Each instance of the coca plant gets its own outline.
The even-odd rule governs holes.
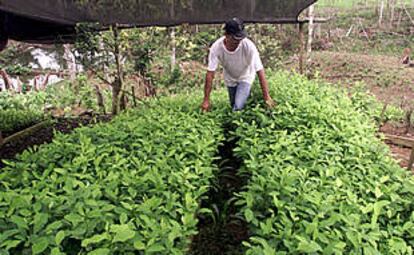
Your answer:
[[[411,254],[414,243],[414,203],[412,199],[414,192],[414,181],[412,175],[399,167],[395,161],[390,158],[388,149],[376,136],[373,122],[366,113],[359,111],[357,107],[345,93],[334,89],[318,81],[309,81],[298,76],[280,73],[273,76],[270,80],[272,95],[279,104],[274,110],[265,110],[253,103],[250,109],[236,118],[237,129],[234,135],[240,138],[236,152],[238,156],[244,159],[245,166],[241,173],[250,176],[248,184],[240,194],[238,204],[243,207],[242,214],[250,224],[252,234],[249,241],[245,243],[247,250],[246,254]]]
[[[3,169],[0,174],[0,254],[178,254],[184,254],[188,248],[192,237],[196,232],[197,212],[204,210],[199,207],[200,201],[209,188],[217,169],[213,163],[218,145],[224,139],[218,118],[208,114],[203,115],[197,111],[199,98],[195,98],[189,101],[185,96],[151,102],[140,111],[124,113],[109,124],[100,124],[93,128],[81,128],[71,135],[60,135],[50,144],[25,152]]]

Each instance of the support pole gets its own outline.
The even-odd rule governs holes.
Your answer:
[[[412,170],[413,169],[414,161],[414,146],[413,144],[412,149],[408,165],[408,170]]]
[[[309,18],[308,29],[308,36],[306,54],[306,64],[307,68],[305,69],[309,70],[309,67],[311,63],[311,57],[312,47],[314,28],[314,5],[312,5],[309,7],[308,14]]]
[[[173,26],[170,31],[170,35],[171,53],[171,70],[172,72],[175,68],[176,62],[176,42],[175,29]]]
[[[304,74],[304,53],[305,49],[304,32],[303,30],[304,24],[305,23],[301,22],[299,24],[299,31],[300,45],[299,62],[299,68],[300,74]]]

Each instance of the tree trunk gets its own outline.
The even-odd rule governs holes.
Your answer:
[[[134,107],[136,108],[137,106],[136,96],[135,87],[136,86],[132,85],[131,88],[132,95]]]
[[[410,132],[412,125],[412,121],[411,121],[414,110],[414,108],[411,108],[407,110],[406,114],[405,118],[406,116],[406,128],[405,132],[406,134]]]
[[[64,58],[66,61],[67,67],[69,71],[69,73],[70,81],[73,82],[76,80],[76,76],[77,70],[76,61],[74,56],[71,50],[71,46],[69,44],[65,44],[64,47]]]
[[[116,80],[112,85],[112,113],[113,115],[117,115],[119,112],[120,95],[121,87],[120,83],[118,79],[116,79]]]
[[[126,110],[128,102],[128,99],[124,91],[121,92],[120,101],[120,110],[122,111]]]
[[[383,16],[384,10],[384,0],[381,0],[380,10],[379,15],[379,17],[378,24],[380,28],[382,25]]]
[[[12,82],[9,77],[5,70],[0,70],[0,75],[3,79],[4,80],[5,88],[6,90],[10,90],[12,86]]]
[[[16,79],[16,89],[18,93],[22,93],[24,92],[23,89],[23,85],[18,76]]]
[[[100,89],[98,85],[95,84],[94,87],[97,98],[97,102],[98,106],[99,107],[101,112],[104,114],[106,114],[106,111],[104,103],[104,99]]]
[[[42,83],[40,88],[42,89],[40,90],[45,90],[48,84],[50,76],[50,73],[48,73],[45,78],[43,82],[44,83]]]
[[[395,14],[395,10],[396,0],[390,0],[390,13],[389,28],[392,29],[393,25],[394,18]]]
[[[119,113],[120,99],[121,94],[120,93],[122,89],[123,85],[123,72],[121,60],[120,44],[119,31],[117,25],[113,25],[115,26],[112,26],[113,30],[114,40],[114,51],[116,63],[116,67],[117,69],[115,82],[113,84],[112,89],[113,93],[112,98],[112,114],[116,115]]]

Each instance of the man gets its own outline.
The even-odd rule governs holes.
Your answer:
[[[250,94],[251,87],[257,72],[260,82],[264,100],[268,107],[273,107],[275,104],[270,95],[263,65],[260,58],[259,53],[254,43],[248,39],[245,31],[243,22],[238,18],[233,18],[225,23],[225,35],[219,39],[211,46],[209,54],[208,67],[205,84],[204,95],[204,99],[201,107],[203,111],[208,111],[210,107],[210,97],[214,75],[219,63],[224,67],[224,77],[225,83],[228,88],[230,103],[233,111],[238,111],[243,109]]]

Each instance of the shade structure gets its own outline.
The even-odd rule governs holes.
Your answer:
[[[9,38],[16,40],[39,43],[45,43],[59,41],[69,41],[73,39],[76,24],[84,22],[97,22],[104,28],[112,24],[118,24],[131,27],[136,26],[140,27],[149,26],[172,26],[182,24],[209,24],[222,23],[232,17],[239,17],[246,22],[257,23],[296,23],[301,12],[317,0],[0,0],[0,36],[3,40]]]

